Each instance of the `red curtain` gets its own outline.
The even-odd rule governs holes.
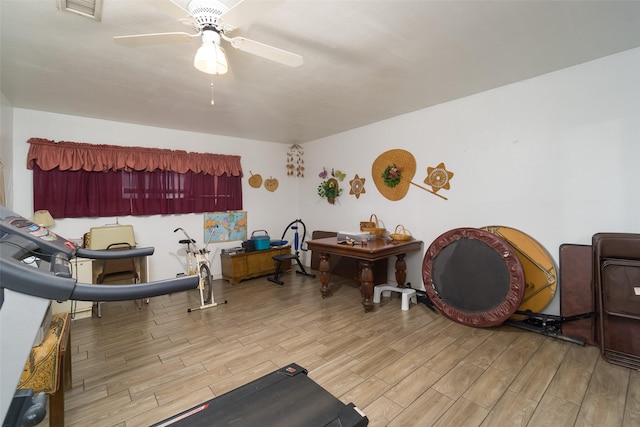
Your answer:
[[[33,169],[34,195],[34,210],[48,209],[54,218],[141,215],[212,212],[242,209],[242,172],[239,156],[234,156],[148,148],[88,144],[62,141],[56,142],[39,138],[31,138],[27,162],[27,168]]]
[[[211,175],[220,176],[224,174],[231,176],[242,176],[242,170],[239,156],[204,153],[196,153],[176,150],[123,146],[103,145],[62,141],[57,142],[40,138],[29,138],[30,146],[27,159],[27,168],[31,170],[35,164],[45,171],[58,167],[62,170],[80,170],[100,172],[111,170],[140,171],[153,171],[158,170],[182,173],[189,171]]]
[[[34,165],[33,172],[34,194],[34,210],[48,209],[54,218],[65,218],[140,215],[216,212],[242,209],[242,191],[241,178],[227,175],[215,176],[188,172],[183,174],[167,171],[146,172],[130,171],[87,172],[83,170],[75,171],[62,171],[58,168],[45,171]]]

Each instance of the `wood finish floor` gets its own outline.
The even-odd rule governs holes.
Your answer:
[[[373,312],[363,313],[358,288],[346,279],[333,279],[333,296],[321,298],[319,280],[286,273],[284,287],[259,278],[231,286],[225,281],[215,281],[216,300],[228,299],[228,304],[188,314],[187,308],[199,305],[197,290],[153,298],[139,310],[133,302],[104,303],[103,317],[77,320],[71,324],[73,389],[66,392],[66,426],[146,426],[222,394],[293,362],[309,369],[309,377],[345,403],[353,402],[369,417],[369,426],[625,426],[640,426],[640,372],[608,363],[601,358],[597,347],[585,347],[508,326],[486,329],[469,328],[451,321],[419,304],[401,312],[398,298],[383,298]]]

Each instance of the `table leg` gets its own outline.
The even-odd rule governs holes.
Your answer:
[[[71,356],[71,347],[70,324],[69,314],[65,321],[65,326],[61,334],[59,347],[58,380],[58,388],[54,393],[49,396],[49,425],[52,427],[64,427],[65,423],[65,390],[71,389],[72,385]]]
[[[61,387],[54,393],[49,396],[49,422],[51,427],[64,427],[65,423],[64,410],[65,412],[64,397],[64,391],[62,383]]]
[[[404,288],[404,284],[406,280],[406,263],[404,259],[407,254],[398,254],[395,265],[396,270],[395,275],[398,288]]]
[[[360,288],[362,296],[362,304],[366,312],[370,311],[374,308],[373,297],[373,274],[372,265],[370,261],[366,261],[362,260],[359,264],[361,272],[360,275]]]
[[[319,255],[320,262],[319,267],[320,275],[321,289],[320,290],[323,298],[329,295],[330,291],[328,286],[330,278],[330,266],[329,262],[330,254],[322,252]]]

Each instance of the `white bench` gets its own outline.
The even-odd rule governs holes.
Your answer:
[[[373,303],[380,303],[380,295],[387,297],[391,295],[391,292],[398,292],[402,294],[401,310],[405,311],[409,311],[409,301],[413,302],[415,305],[417,302],[416,292],[415,289],[407,288],[402,288],[385,284],[375,286],[374,290]]]

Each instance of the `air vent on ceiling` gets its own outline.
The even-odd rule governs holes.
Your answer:
[[[60,10],[69,12],[94,19],[97,21],[101,21],[102,6],[103,0],[58,0],[58,3]]]

